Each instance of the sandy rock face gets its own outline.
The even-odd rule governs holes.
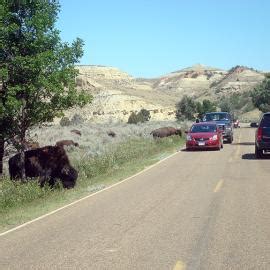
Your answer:
[[[121,91],[115,90],[109,90],[107,91],[101,91],[95,95],[92,103],[87,105],[80,110],[80,114],[84,117],[85,120],[89,120],[92,122],[103,122],[119,120],[126,123],[131,113],[134,112],[138,113],[141,109],[145,108],[150,111],[151,116],[151,120],[175,120],[175,107],[168,107],[158,106],[150,103],[146,101],[141,98],[134,96],[125,95]],[[70,117],[75,114],[78,113],[78,109],[72,109],[65,114]]]
[[[79,74],[76,80],[78,90],[84,89],[94,96],[92,103],[81,109],[76,109],[70,110],[65,114],[71,117],[76,113],[81,115],[86,119],[95,122],[101,122],[115,120],[126,121],[132,112],[138,112],[142,109],[150,110],[151,120],[175,120],[176,105],[184,95],[192,96],[196,100],[202,100],[205,98],[212,100],[217,100],[221,98],[225,95],[229,95],[236,92],[242,92],[251,90],[265,78],[262,73],[246,67],[238,66],[227,71],[198,64],[194,66],[170,73],[161,77],[152,79],[134,78],[128,74],[114,67],[96,66],[78,66]]]

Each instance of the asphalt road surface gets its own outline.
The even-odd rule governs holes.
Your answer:
[[[270,270],[270,159],[256,160],[254,156],[254,128],[240,128],[235,131],[235,139],[233,144],[225,144],[222,151],[200,151],[188,152],[182,151],[147,171],[121,184],[29,225],[0,237],[0,269],[117,269],[132,269],[145,270],[172,269],[176,270],[191,269],[220,270],[237,269],[241,270],[262,269]]]

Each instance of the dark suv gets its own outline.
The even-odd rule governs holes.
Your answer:
[[[230,143],[232,143],[233,139],[233,123],[231,115],[227,112],[209,112],[205,114],[203,118],[203,121],[208,121],[206,122],[212,121],[216,122],[219,128],[220,129],[222,130],[223,138],[227,140]]]
[[[270,112],[268,112],[263,114],[259,122],[258,127],[256,131],[255,138],[255,152],[256,158],[262,158],[263,156],[264,151],[269,153],[270,149]]]

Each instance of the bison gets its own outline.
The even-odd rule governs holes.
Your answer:
[[[80,133],[82,132],[76,129],[74,129],[69,132],[76,134],[80,136],[83,135]]]
[[[25,173],[27,178],[39,177],[39,183],[42,188],[47,181],[50,187],[54,186],[56,182],[56,179],[60,179],[62,183],[64,188],[72,188],[75,186],[78,175],[77,171],[71,166],[67,155],[63,147],[55,146],[45,146],[37,149],[25,151]],[[9,168],[10,178],[13,180],[17,180],[22,179],[21,168],[22,170],[21,162],[21,158],[20,154],[17,154],[9,159]]]
[[[34,141],[27,141],[23,144],[25,144],[25,149],[27,150],[36,149],[40,147],[39,143]]]
[[[160,128],[152,131],[150,134],[153,135],[153,138],[162,138],[174,135],[177,135],[182,136],[182,133],[180,129],[177,129],[173,127],[162,127],[164,128]]]
[[[77,147],[80,145],[72,140],[60,140],[62,141],[57,141],[56,144],[56,146],[64,147],[65,146],[73,146]]]
[[[107,135],[114,138],[116,135],[116,133],[114,131],[110,130],[111,131],[107,131]]]

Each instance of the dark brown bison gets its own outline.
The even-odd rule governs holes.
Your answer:
[[[25,169],[26,177],[29,178],[39,177],[39,183],[42,188],[47,181],[52,188],[55,185],[56,179],[60,179],[62,183],[64,188],[74,188],[78,175],[77,171],[71,166],[67,155],[63,147],[53,146],[45,146],[37,149],[25,151]],[[21,170],[21,165],[20,154],[17,154],[9,159],[9,168],[10,178],[13,180],[17,180],[22,179]]]
[[[76,129],[74,129],[69,132],[76,134],[80,136],[83,135],[80,133],[82,132]]]
[[[174,135],[177,135],[182,136],[182,133],[180,129],[177,129],[173,127],[162,127],[164,128],[160,128],[152,131],[150,134],[153,135],[153,138],[162,138]]]
[[[116,135],[116,133],[115,132],[110,130],[111,131],[107,131],[107,135],[114,138]]]
[[[36,149],[40,147],[39,143],[34,141],[27,141],[23,144],[25,144],[25,149],[27,150]]]
[[[73,146],[77,147],[80,145],[72,140],[60,140],[62,141],[57,141],[56,144],[56,146],[64,147],[65,146]]]

